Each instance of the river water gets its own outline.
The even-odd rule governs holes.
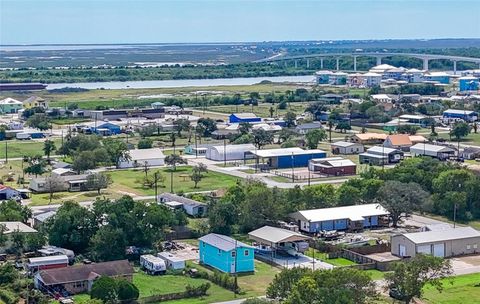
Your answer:
[[[311,74],[306,76],[290,76],[268,77],[233,78],[205,79],[172,80],[160,80],[138,81],[130,81],[122,82],[118,81],[106,82],[95,82],[73,83],[60,83],[48,84],[47,90],[58,89],[68,87],[76,88],[93,89],[136,89],[159,88],[201,87],[221,86],[244,85],[253,85],[265,80],[273,82],[308,83],[313,82],[315,77]]]

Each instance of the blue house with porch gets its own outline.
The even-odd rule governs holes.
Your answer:
[[[252,272],[254,271],[254,248],[227,236],[213,233],[204,236],[199,239],[199,257],[200,263],[207,265],[223,272],[233,274],[233,273]]]

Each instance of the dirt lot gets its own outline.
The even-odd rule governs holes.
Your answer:
[[[480,272],[480,255],[473,255],[471,256],[467,256],[452,258],[450,260],[452,264],[453,272],[454,270],[455,275],[460,275],[465,274],[476,273]]]

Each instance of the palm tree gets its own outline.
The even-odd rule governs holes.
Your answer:
[[[46,140],[44,143],[43,149],[44,153],[47,157],[47,160],[50,164],[50,156],[52,152],[56,150],[56,147],[54,142],[50,140]]]

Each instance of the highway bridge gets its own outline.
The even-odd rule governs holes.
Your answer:
[[[431,54],[411,53],[374,52],[347,52],[343,53],[324,53],[290,56],[287,54],[279,54],[266,58],[254,61],[255,63],[286,61],[295,60],[295,66],[297,66],[299,60],[306,60],[307,68],[310,66],[310,58],[320,58],[321,68],[323,70],[323,58],[330,58],[334,57],[336,60],[336,69],[340,70],[340,61],[342,57],[353,57],[353,70],[357,71],[357,57],[374,57],[377,61],[377,65],[381,65],[383,57],[384,58],[396,56],[400,56],[421,59],[423,62],[423,70],[429,70],[429,60],[449,60],[453,62],[453,67],[455,74],[457,69],[457,62],[469,62],[479,64],[480,69],[480,58],[448,55]]]

